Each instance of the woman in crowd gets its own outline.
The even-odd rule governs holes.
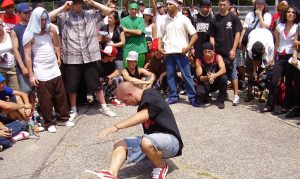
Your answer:
[[[293,84],[292,86],[293,69],[294,67],[287,61],[292,57],[293,51],[293,47],[294,39],[296,32],[297,28],[297,24],[299,20],[299,16],[295,7],[288,7],[282,15],[279,23],[276,28],[275,35],[276,41],[275,46],[275,50],[277,53],[277,58],[275,57],[274,67],[273,72],[272,79],[269,88],[269,94],[267,102],[266,107],[260,111],[263,112],[273,111],[274,109],[275,102],[277,98],[278,94],[275,93],[276,89],[277,89],[280,78],[285,80],[286,84],[286,94],[284,99],[280,113],[286,113],[293,105]]]
[[[101,27],[100,32],[99,41],[101,45],[102,49],[104,49],[106,45],[108,45],[116,47],[118,52],[116,59],[116,64],[119,71],[121,73],[123,66],[123,48],[125,44],[125,37],[123,29],[120,25],[120,21],[119,16],[117,11],[112,11],[108,16],[108,24]]]
[[[192,23],[194,23],[193,18],[191,14],[190,9],[186,7],[182,8],[182,14],[189,18]]]
[[[150,38],[155,39],[157,34],[156,31],[156,25],[153,20],[153,14],[151,8],[145,8],[144,13],[143,11],[143,16],[145,23],[145,28],[146,34],[145,32],[145,37],[152,37]]]
[[[12,53],[12,44],[10,36],[3,28],[4,26],[2,22],[2,19],[0,19],[0,73],[3,75],[6,80],[6,85],[12,88],[13,89],[19,90],[18,80],[15,67],[16,65],[16,61],[14,56]]]

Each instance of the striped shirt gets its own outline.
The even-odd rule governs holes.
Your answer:
[[[78,14],[73,13],[72,11],[60,13],[58,17],[57,23],[60,29],[62,37],[63,57],[63,63],[68,64],[80,64],[93,62],[101,59],[101,57],[98,39],[97,33],[97,29],[99,29],[100,23],[102,19],[99,11],[91,10],[82,10],[82,12]]]

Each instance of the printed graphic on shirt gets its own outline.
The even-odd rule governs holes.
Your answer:
[[[209,27],[209,23],[205,23],[199,22],[201,23],[196,23],[196,28],[197,32],[207,32]]]
[[[232,29],[232,21],[231,23],[230,21],[226,23],[226,29]]]

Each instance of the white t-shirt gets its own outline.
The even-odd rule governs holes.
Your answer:
[[[174,18],[171,18],[168,14],[165,20],[162,24],[160,30],[158,34],[158,38],[164,38],[164,48],[167,54],[176,53],[182,53],[182,49],[188,46],[189,42],[189,36],[191,36],[196,33],[196,30],[189,19],[185,16],[178,13],[177,14]]]
[[[258,20],[258,16],[255,16],[254,14],[253,10],[252,12],[250,12],[246,15],[245,20],[243,26],[245,28],[252,28]],[[267,26],[268,29],[270,25],[272,20],[272,15],[270,13],[266,13],[263,15],[263,19]],[[257,28],[261,28],[259,21],[256,27]],[[254,22],[254,17],[255,17],[255,21]]]
[[[4,38],[2,42],[0,42],[0,56],[2,57],[3,61],[1,59],[0,63],[0,67],[5,68],[11,68],[16,66],[16,61],[14,56],[12,52],[12,44],[10,36],[7,32],[4,31]]]
[[[161,15],[157,13],[156,18],[155,16],[156,20],[155,18],[156,27],[157,37],[160,30],[161,25],[165,20],[167,16],[166,14]]]
[[[251,31],[248,37],[249,41],[248,39],[247,49],[249,57],[252,59],[252,45],[258,41],[262,43],[264,45],[265,49],[265,54],[264,56],[267,62],[273,60],[274,54],[274,45],[272,33],[267,29],[263,28],[258,28],[260,29],[255,29]]]
[[[34,43],[32,46],[32,50],[34,55],[32,63],[33,65],[33,72],[35,77],[40,81],[48,81],[61,75],[61,74],[57,61],[56,55],[54,50],[54,46],[52,42],[52,38],[50,34],[51,33],[47,33],[43,35],[36,35],[34,38]]]

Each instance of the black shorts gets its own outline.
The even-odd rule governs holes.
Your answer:
[[[86,84],[87,92],[89,93],[93,93],[103,88],[102,87],[100,80],[99,75],[97,68],[96,62],[90,62],[92,63],[80,64],[64,64],[64,66],[65,84],[66,92],[69,93],[77,93],[79,86],[80,81],[82,74]]]

